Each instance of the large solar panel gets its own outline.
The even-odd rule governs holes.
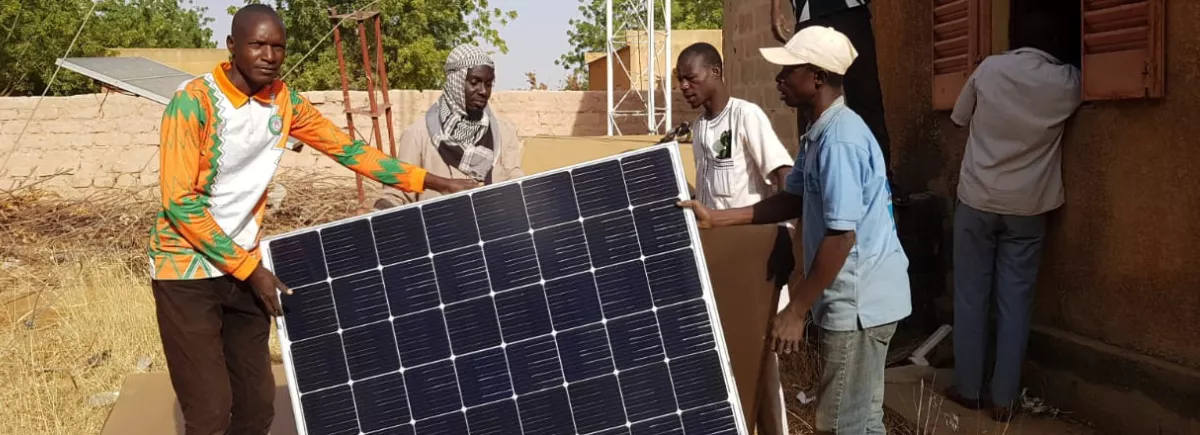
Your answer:
[[[75,57],[58,59],[56,63],[70,70],[157,102],[166,105],[182,83],[197,76],[144,57]]]
[[[688,193],[676,144],[671,143],[274,237],[263,241],[266,261],[295,294],[281,297],[285,312],[278,326],[299,433],[311,435],[372,434],[460,435],[464,434],[747,435],[693,218],[674,204]]]

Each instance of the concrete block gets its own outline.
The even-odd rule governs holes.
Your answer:
[[[25,110],[32,109],[37,103],[38,97],[0,97],[0,109],[14,109]],[[28,114],[23,115],[28,117]]]
[[[75,111],[91,109],[93,113],[100,106],[100,102],[104,99],[104,94],[84,94],[65,97],[60,97],[46,100],[52,102],[51,107],[56,107],[61,109],[65,112],[70,111]],[[42,105],[47,105],[45,100]]]
[[[140,117],[142,107],[135,103],[119,101],[114,101],[110,99],[102,104],[99,110],[100,118],[110,120],[121,119],[135,117]]]
[[[39,140],[36,142],[38,147],[49,150],[85,150],[89,148],[93,145],[93,136],[88,133],[66,133],[62,134],[57,134],[39,135]]]
[[[162,124],[159,119],[140,117],[130,117],[119,120],[122,131],[129,133],[134,133],[157,132]]]
[[[137,111],[139,117],[161,120],[165,111],[165,107],[156,103],[149,104],[141,104],[137,106],[135,110]]]
[[[117,175],[114,183],[114,187],[121,188],[132,188],[141,186],[139,174],[133,174],[123,173]]]
[[[38,151],[29,150],[30,152],[26,156],[37,155],[37,174],[43,175],[69,171],[73,171],[79,168],[81,163],[81,152],[76,150],[56,150]]]
[[[79,131],[81,122],[78,120],[64,119],[51,119],[39,121],[38,132],[43,133],[75,133]]]
[[[90,106],[74,108],[58,108],[53,110],[58,110],[57,117],[61,119],[76,120],[85,120],[102,118],[103,114],[101,106],[96,105],[94,106]],[[41,113],[41,109],[39,109],[39,116],[47,116]]]
[[[134,147],[128,148],[120,152],[116,167],[119,172],[129,174],[141,174],[152,161],[158,160],[158,147]]]
[[[100,147],[124,147],[132,143],[133,136],[127,133],[119,131],[111,131],[107,132],[94,133],[93,137],[93,145]]]
[[[8,164],[0,174],[0,179],[22,177],[22,178],[31,176],[35,171],[38,165],[39,160],[37,155],[13,155],[9,160]]]
[[[117,186],[117,181],[121,174],[116,172],[102,172],[104,173],[99,173],[92,177],[92,186],[98,188],[105,189],[112,188]]]
[[[161,137],[159,131],[154,130],[131,134],[130,139],[125,145],[154,147],[157,148],[161,142]]]
[[[136,119],[136,117],[132,118],[127,118],[120,120],[106,120],[101,117],[83,120],[75,120],[76,127],[73,132],[88,134],[108,131],[114,129],[120,129],[124,121],[131,119]]]
[[[160,164],[160,160],[157,156],[154,158],[150,159],[147,165],[140,174],[143,179],[143,182],[157,182],[157,180]]]
[[[1031,386],[1032,393],[1053,401],[1113,433],[1196,434],[1200,429],[1200,419],[1195,411],[1200,399],[1200,371],[1124,349],[1058,329],[1034,325],[1029,340],[1030,371],[1024,383]]]
[[[96,176],[94,173],[77,171],[70,174],[64,175],[55,180],[67,186],[76,187],[76,189],[86,189],[86,187],[91,187],[91,179]]]

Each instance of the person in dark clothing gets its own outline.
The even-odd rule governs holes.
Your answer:
[[[831,27],[846,35],[858,51],[859,56],[845,74],[843,85],[847,106],[863,118],[882,149],[886,167],[891,178],[890,138],[888,134],[885,119],[882,92],[878,77],[875,42],[869,8],[870,0],[791,0],[794,12],[795,31],[812,26]],[[786,31],[788,19],[782,15],[781,0],[772,0],[772,27],[775,38],[785,44],[792,34]],[[797,119],[799,131],[805,131],[808,120],[801,112]]]

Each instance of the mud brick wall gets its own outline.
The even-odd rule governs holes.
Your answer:
[[[144,98],[110,93],[48,98],[24,97],[0,97],[0,163],[7,157],[9,163],[0,169],[0,189],[11,189],[32,183],[57,192],[72,195],[84,194],[93,189],[144,186],[157,184],[159,125],[164,106]],[[601,136],[606,134],[606,96],[603,92],[540,91],[501,91],[493,94],[491,106],[497,115],[514,124],[520,136]],[[440,91],[392,90],[389,95],[392,106],[393,129],[396,139],[406,127],[419,119],[440,95]],[[352,172],[336,165],[334,161],[307,147],[300,153],[287,153],[282,163],[284,169],[311,170],[352,179]],[[343,129],[346,125],[342,91],[321,91],[304,93],[315,106]],[[619,118],[620,131],[626,134],[647,134],[645,117]],[[692,120],[696,114],[676,94],[674,123]],[[354,123],[362,137],[370,139],[371,118],[355,115]],[[352,107],[365,107],[370,103],[365,92],[350,92]],[[640,97],[630,94],[619,111],[635,109]],[[387,145],[386,119],[381,117],[381,131]],[[28,120],[28,127],[14,150],[14,143]]]

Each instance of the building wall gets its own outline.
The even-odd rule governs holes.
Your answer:
[[[1071,373],[1072,382],[1055,376],[1036,379],[1061,396],[1059,405],[1108,424],[1111,433],[1187,433],[1200,427],[1195,411],[1200,405],[1200,289],[1200,184],[1193,181],[1200,177],[1200,147],[1195,146],[1200,129],[1192,110],[1200,101],[1200,39],[1195,37],[1200,19],[1200,1],[1167,1],[1167,96],[1162,100],[1085,103],[1069,124],[1063,149],[1067,205],[1050,215],[1047,244],[1036,294],[1034,323],[1039,327],[1031,339],[1030,356],[1035,365],[1050,367],[1048,373]],[[908,191],[929,191],[945,199],[953,199],[967,133],[951,124],[946,113],[931,110],[931,42],[932,0],[874,0],[872,8],[883,91],[897,179]],[[770,34],[770,0],[726,0],[725,40],[729,74],[734,94],[764,104],[784,141],[795,143],[795,121],[774,95],[773,68],[760,59],[756,48],[776,44]],[[1081,343],[1100,360],[1124,361],[1124,365],[1086,363],[1087,357],[1065,364],[1061,353],[1049,352],[1069,340],[1073,350]],[[952,200],[946,200],[943,247],[946,275],[952,262],[949,233]],[[1138,403],[1137,413],[1121,407]],[[1133,367],[1137,374],[1113,367]]]
[[[621,65],[625,65],[627,69],[630,64],[630,48],[628,46],[617,50],[613,66],[613,89],[617,91],[622,91],[630,89],[631,83],[630,74],[627,74]],[[589,78],[588,90],[593,91],[606,91],[608,85],[607,80],[608,75],[606,55],[598,55],[588,63],[588,80]],[[643,89],[646,87],[643,83],[638,89]]]
[[[0,169],[0,189],[10,189],[33,183],[66,194],[86,194],[89,189],[149,185],[157,182],[159,129],[163,106],[146,99],[117,94],[96,94],[44,99],[39,106],[36,97],[0,98],[0,163],[8,159],[7,165]],[[520,136],[601,136],[606,134],[606,102],[604,92],[530,91],[505,91],[493,93],[491,108],[502,118],[516,125]],[[394,133],[397,138],[408,125],[423,118],[425,112],[440,95],[440,91],[393,91],[389,95],[393,108]],[[320,171],[332,175],[352,177],[352,172],[336,165],[334,161],[306,147],[301,153],[286,153],[281,166],[285,168]],[[342,93],[338,91],[305,93],[317,108],[341,128],[346,126]],[[647,134],[645,117],[620,119],[619,127],[624,134]],[[676,94],[675,122],[692,119],[697,114]],[[356,116],[354,122],[363,137],[369,137],[371,119],[365,116]],[[353,107],[367,106],[366,92],[351,92]],[[11,157],[13,145],[28,120],[29,125]],[[386,121],[381,117],[381,130],[387,145]]]
[[[649,41],[645,31],[627,31],[625,34],[626,46],[618,50],[618,57],[621,63],[614,62],[614,89],[621,90],[630,89],[631,83],[635,90],[645,90],[647,86],[647,48]],[[672,70],[679,55],[686,47],[696,43],[704,42],[714,45],[718,52],[722,51],[723,31],[718,29],[709,30],[677,30],[672,32],[671,53]],[[602,54],[589,55],[587,59],[589,72],[589,90],[598,91],[607,90],[607,74],[606,55]],[[654,44],[656,55],[655,70],[656,84],[660,89],[666,80],[674,80],[673,70],[668,72],[664,48],[665,44],[665,33],[657,32]]]
[[[155,48],[114,48],[115,55],[121,57],[142,57],[159,62],[194,75],[200,75],[211,71],[214,65],[220,62],[227,61],[229,57],[228,49],[176,48],[159,49]]]
[[[725,65],[725,76],[733,96],[758,103],[769,116],[781,140],[794,152],[798,138],[795,112],[780,101],[773,79],[779,68],[765,62],[759,52],[759,48],[781,45],[772,37],[770,22],[770,0],[724,0],[724,22],[723,45]]]

